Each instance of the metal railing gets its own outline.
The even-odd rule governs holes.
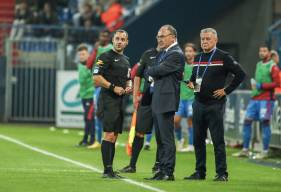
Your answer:
[[[226,138],[237,141],[242,141],[243,135],[243,125],[246,113],[246,109],[251,97],[251,92],[244,90],[237,90],[229,96],[226,104],[225,123],[225,134]],[[273,113],[271,120],[271,129],[272,133],[270,146],[272,147],[281,148],[281,95],[277,94],[274,108]],[[261,143],[261,135],[260,126],[255,126],[253,134],[252,146],[255,146],[256,142]],[[255,122],[258,123],[260,122]]]
[[[8,39],[6,42],[6,49],[5,53],[7,58],[6,71],[6,85],[5,108],[5,120],[31,121],[50,122],[54,121],[55,113],[55,102],[56,80],[56,71],[64,68],[65,59],[64,54],[64,41],[52,39],[51,40],[41,39],[26,39],[18,40]]]
[[[10,24],[0,24],[0,30],[6,32],[5,37],[0,39],[2,47],[0,45],[0,53],[5,53],[5,40],[9,39],[15,41],[21,41],[20,45],[26,52],[29,48],[29,51],[36,50],[37,48],[44,49],[51,49],[51,47],[47,47],[51,44],[40,45],[38,44],[31,45],[33,44],[26,44],[22,42],[35,39],[45,42],[54,40],[59,41],[63,41],[65,45],[64,49],[65,55],[65,59],[66,63],[65,65],[65,69],[76,69],[75,58],[75,50],[78,44],[83,43],[88,44],[90,49],[94,45],[98,37],[99,32],[104,28],[95,27],[88,29],[81,27],[71,27],[67,25],[63,26],[57,26],[53,25],[49,26],[43,25],[20,25],[14,26]]]

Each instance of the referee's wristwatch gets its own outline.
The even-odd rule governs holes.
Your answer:
[[[112,82],[109,87],[109,91],[110,89],[113,93],[114,91],[115,86]]]

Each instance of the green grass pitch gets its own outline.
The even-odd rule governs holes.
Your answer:
[[[94,167],[102,171],[102,164],[100,150],[93,150],[84,148],[74,147],[82,137],[78,135],[79,130],[69,129],[69,133],[63,133],[63,129],[57,129],[51,132],[48,126],[12,124],[0,124],[0,192],[92,192],[138,192],[145,191],[198,192],[221,192],[225,191],[242,192],[281,192],[281,169],[263,166],[251,163],[246,159],[239,159],[231,157],[231,153],[236,151],[232,149],[227,149],[228,158],[229,182],[225,183],[212,182],[215,173],[214,168],[214,160],[213,147],[209,144],[207,158],[207,179],[204,181],[186,181],[182,178],[190,174],[194,171],[195,158],[193,153],[177,153],[176,167],[175,172],[176,182],[147,181],[143,178],[152,176],[151,170],[155,157],[155,145],[153,145],[151,151],[142,151],[137,165],[137,173],[133,174],[121,174],[129,180],[119,180],[101,179],[101,173],[95,172]],[[129,163],[129,157],[126,155],[124,147],[118,146],[116,150],[116,154],[114,162],[114,168],[119,169],[125,166]],[[125,143],[127,138],[127,133],[123,133],[118,140],[119,143]],[[22,143],[10,142],[2,137],[7,137]],[[152,189],[148,189],[144,187],[152,187]],[[43,151],[36,151],[38,149]]]

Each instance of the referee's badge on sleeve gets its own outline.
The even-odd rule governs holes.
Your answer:
[[[103,65],[105,63],[103,61],[99,59],[96,63],[98,65]]]
[[[98,74],[99,72],[99,67],[97,66],[95,66],[93,72],[93,74]]]
[[[98,73],[98,69],[94,69],[94,73]]]

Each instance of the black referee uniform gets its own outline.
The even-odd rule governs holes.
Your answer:
[[[157,54],[158,56],[158,51],[154,48],[153,48],[144,52],[142,56],[140,61],[140,65],[137,70],[136,76],[142,78],[142,81],[144,81],[143,86],[142,93],[143,95],[139,106],[137,111],[136,132],[138,132],[148,134],[152,132],[153,122],[151,106],[152,94],[150,91],[150,85],[151,83],[149,79],[144,74],[146,70],[154,65],[155,65]]]
[[[195,59],[192,75],[190,80],[196,85],[196,79],[201,79],[202,81],[200,91],[195,93],[195,99],[193,105],[193,114],[194,136],[194,143],[196,159],[196,172],[195,172],[197,179],[205,179],[206,171],[206,147],[205,140],[207,136],[207,129],[209,128],[214,147],[216,170],[217,176],[223,176],[227,179],[228,175],[227,170],[226,156],[224,136],[224,128],[223,119],[225,108],[226,97],[224,96],[219,99],[214,97],[214,91],[220,89],[225,88],[224,92],[228,95],[235,89],[236,89],[243,80],[246,75],[238,63],[227,53],[215,47],[211,52],[198,54]],[[229,85],[225,85],[227,77],[229,73],[235,76],[234,77]]]
[[[147,50],[142,54],[140,61],[140,65],[139,65],[135,76],[141,78],[140,86],[140,91],[142,94],[142,98],[138,106],[137,111],[136,127],[135,129],[136,133],[132,144],[132,155],[130,160],[130,164],[122,169],[120,171],[124,173],[135,173],[136,171],[136,164],[141,150],[143,146],[144,140],[145,139],[137,134],[138,133],[143,134],[147,134],[152,132],[153,124],[152,110],[151,106],[152,94],[150,91],[150,85],[151,83],[148,78],[144,75],[147,69],[152,66],[155,65],[156,59],[158,52],[155,47]],[[156,157],[156,162],[154,166],[157,166],[157,154]]]
[[[126,88],[126,83],[130,78],[130,65],[127,57],[123,54],[119,54],[112,50],[104,53],[99,57],[94,69],[93,75],[100,75],[104,77],[108,81],[112,84],[119,87]],[[122,128],[124,111],[122,106],[123,102],[123,96],[120,96],[114,93],[111,89],[107,89],[102,87],[101,90],[98,102],[98,109],[102,119],[103,127],[103,131],[106,132],[122,133]],[[103,153],[103,160],[105,171],[104,173],[112,172],[112,165],[115,153],[115,146],[110,147],[105,147],[104,151],[105,150],[109,150]],[[112,145],[116,144],[104,140],[102,141],[107,144],[103,146]],[[106,157],[110,153],[110,158]]]

